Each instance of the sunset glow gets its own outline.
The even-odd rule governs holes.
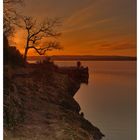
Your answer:
[[[46,53],[49,55],[119,55],[136,56],[136,12],[135,14],[136,8],[136,3],[132,0],[92,0],[60,0],[62,1],[54,0],[25,0],[25,7],[21,10],[23,15],[29,15],[35,17],[41,21],[44,17],[61,17],[62,21],[62,27],[59,29],[62,33],[61,37],[59,37],[59,40],[63,48],[64,49],[60,51],[56,50]],[[26,39],[26,33],[19,29],[15,35],[14,41],[21,52],[23,53]],[[34,50],[30,50],[28,55],[37,55]]]
[[[4,139],[17,140],[69,140],[136,140],[137,134],[137,56],[137,15],[136,11],[137,5],[137,0],[3,0],[3,66],[3,133]]]

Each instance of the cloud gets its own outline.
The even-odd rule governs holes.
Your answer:
[[[122,51],[136,49],[136,44],[131,42],[126,42],[114,43],[116,42],[109,43],[105,42],[107,43],[97,44],[99,45],[95,47],[99,50],[101,50],[104,51],[102,50],[107,51]]]
[[[128,50],[135,49],[136,48],[136,44],[128,43],[121,43],[123,44],[119,44],[112,47],[112,50]]]
[[[64,33],[73,32],[77,33],[81,31],[82,30],[89,30],[89,32],[91,28],[95,30],[99,30],[104,27],[105,28],[109,26],[111,27],[110,24],[115,24],[116,22],[116,21],[115,17],[109,16],[104,16],[106,12],[102,11],[104,12],[99,11],[98,8],[101,9],[101,3],[105,2],[103,1],[105,0],[99,0],[97,1],[93,1],[88,5],[87,5],[81,9],[80,9],[73,13],[64,20],[64,26],[63,31]],[[94,32],[93,33],[94,35]]]
[[[41,17],[44,15],[48,14],[52,17],[51,15],[62,15],[63,19],[63,27],[61,27],[62,33],[62,44],[64,44],[64,50],[68,50],[69,54],[74,52],[77,53],[83,52],[88,53],[98,53],[102,52],[103,53],[124,51],[125,52],[129,51],[134,50],[136,45],[135,40],[131,40],[130,38],[135,38],[135,26],[134,22],[135,18],[134,12],[135,2],[132,6],[132,0],[75,0],[60,0],[62,1],[56,0],[29,0],[29,4],[27,9],[28,13],[36,14]],[[31,2],[33,5],[31,6]]]
[[[87,20],[88,18],[93,16],[93,14],[90,14],[90,11],[92,11],[94,5],[92,4],[88,6],[83,8],[84,9],[81,9],[75,13],[71,15],[71,16],[66,19],[65,24],[70,24],[71,26],[76,25],[82,22]]]

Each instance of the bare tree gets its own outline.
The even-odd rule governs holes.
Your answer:
[[[27,17],[23,17],[24,24],[23,28],[27,31],[27,36],[25,49],[24,56],[24,61],[26,62],[28,50],[30,49],[34,49],[39,55],[43,55],[47,52],[45,51],[50,51],[54,49],[61,49],[61,48],[58,42],[54,41],[50,41],[46,42],[45,46],[42,46],[40,45],[42,40],[45,38],[45,39],[49,37],[58,38],[56,37],[60,36],[60,32],[59,34],[56,29],[60,24],[60,22],[58,18],[52,19],[47,19],[39,24],[37,24],[37,22],[33,17],[25,16]]]
[[[3,25],[4,35],[6,35],[6,36],[11,34],[12,32],[13,34],[15,24],[17,24],[20,16],[19,15],[16,10],[15,6],[18,5],[22,5],[24,4],[24,0],[3,0],[4,7],[3,12],[3,18],[4,20]]]

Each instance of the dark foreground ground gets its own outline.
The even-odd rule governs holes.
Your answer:
[[[8,65],[4,66],[4,139],[7,140],[100,140],[103,136],[103,135],[98,128],[92,125],[89,121],[84,118],[84,114],[81,111],[79,104],[75,101],[73,97],[74,95],[80,87],[80,84],[83,82],[88,83],[88,76],[85,71],[83,75],[81,70],[70,68],[63,68],[53,67],[37,64],[39,65],[30,65],[25,68],[23,67],[12,67]]]

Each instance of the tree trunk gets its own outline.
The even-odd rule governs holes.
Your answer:
[[[24,57],[24,61],[26,64],[27,60],[28,47],[25,48]]]
[[[28,49],[29,41],[29,39],[27,37],[27,41],[24,54],[24,61],[25,65],[27,61],[27,55],[28,51],[29,47]]]

